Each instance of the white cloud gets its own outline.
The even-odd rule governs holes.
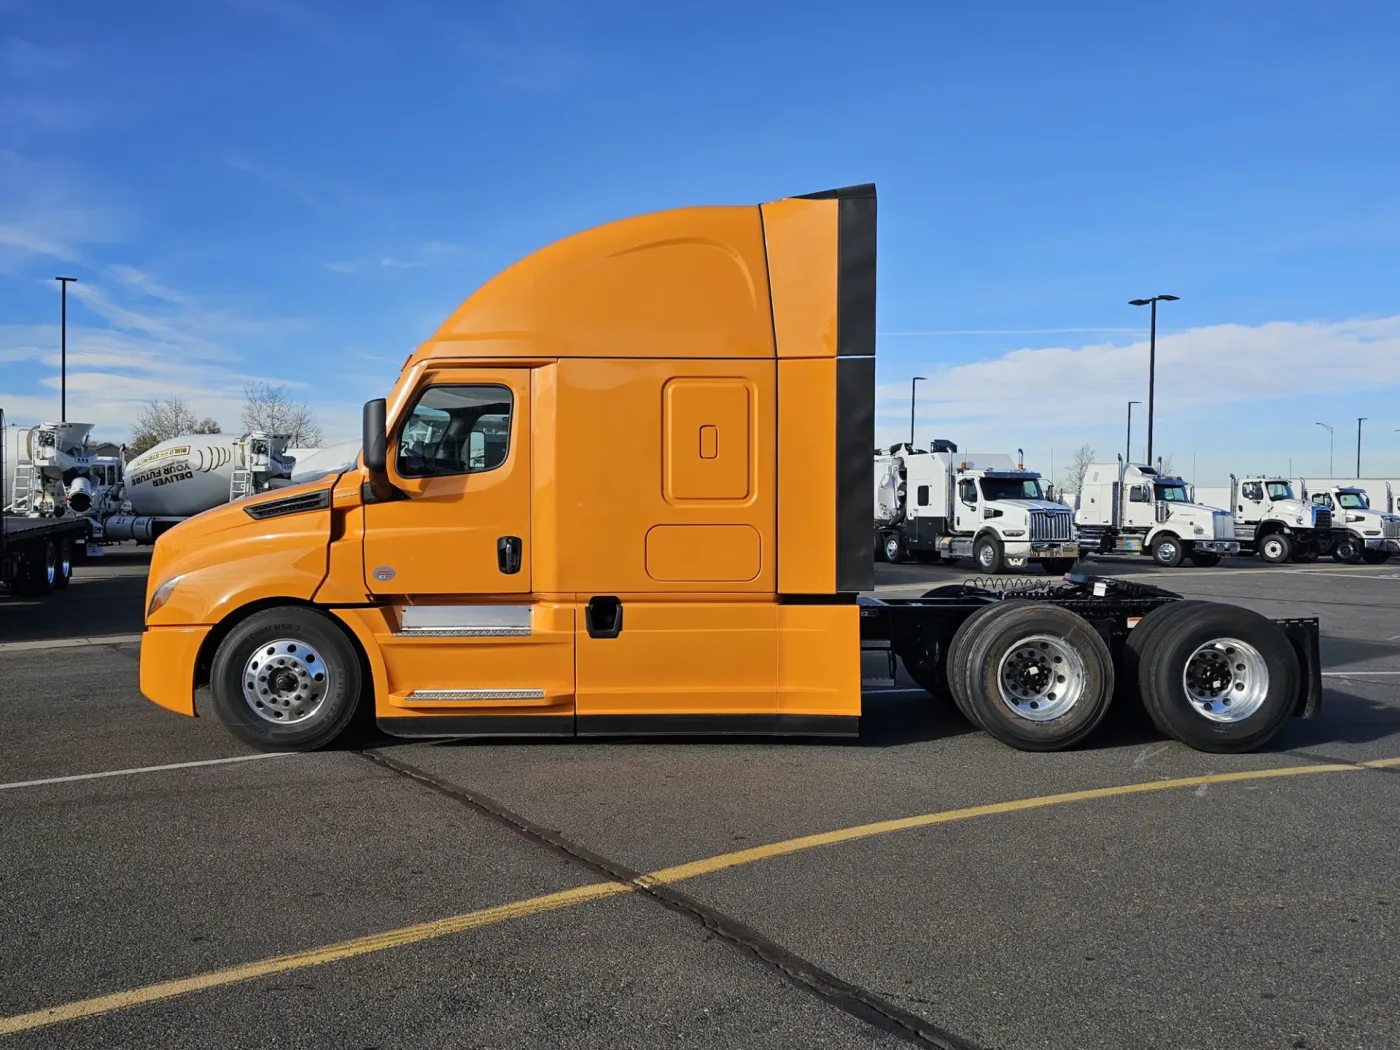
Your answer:
[[[1400,316],[1332,322],[1273,322],[1257,326],[1215,325],[1157,337],[1157,409],[1187,419],[1219,413],[1224,406],[1277,398],[1346,393],[1400,385],[1400,320]],[[949,366],[917,366],[930,380],[919,388],[919,415],[946,421],[967,421],[1018,428],[1075,430],[1120,416],[1128,399],[1144,396],[1148,369],[1148,342],[1144,339],[1125,346],[1103,343],[1074,348],[1015,349],[992,359]],[[893,423],[908,410],[909,387],[902,383],[883,385],[878,392],[881,420]]]
[[[325,264],[326,270],[347,275],[368,276],[387,271],[424,268],[459,250],[461,246],[445,242],[430,241],[419,244],[403,256],[384,256],[355,260],[330,262]]]

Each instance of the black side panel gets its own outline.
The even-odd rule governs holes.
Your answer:
[[[577,717],[577,731],[580,736],[672,735],[677,736],[710,735],[738,736],[757,735],[832,736],[859,736],[859,720],[856,716],[784,715],[597,715]]]
[[[843,197],[839,201],[838,224],[838,287],[837,356],[873,357],[875,353],[876,299],[877,204],[873,184],[868,195]]]
[[[871,530],[874,513],[874,494],[871,479],[871,453],[874,437],[875,360],[870,357],[837,357],[836,426],[836,549],[835,590],[844,592],[869,591],[874,589],[874,564]]]
[[[574,715],[474,715],[454,714],[417,717],[391,717],[377,719],[379,728],[389,735],[413,738],[476,736],[500,737],[509,736],[574,736]]]

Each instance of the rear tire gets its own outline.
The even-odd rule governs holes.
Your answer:
[[[1134,653],[1139,686],[1148,715],[1161,732],[1198,750],[1216,753],[1237,753],[1253,750],[1272,738],[1292,713],[1301,673],[1298,660],[1288,639],[1276,624],[1249,609],[1209,602],[1175,602],[1151,612],[1129,635],[1129,646]],[[1138,638],[1131,637],[1146,627],[1151,628]]]
[[[1258,549],[1260,558],[1268,564],[1282,564],[1287,562],[1293,557],[1294,545],[1291,537],[1284,533],[1271,533],[1259,542]]]
[[[1046,573],[1053,576],[1062,576],[1073,571],[1078,559],[1070,558],[1045,559],[1042,564]]]
[[[1361,542],[1355,537],[1348,533],[1337,538],[1331,550],[1331,556],[1335,562],[1347,564],[1359,564],[1362,559],[1361,551],[1365,549]]]
[[[1086,620],[1063,608],[1039,602],[1005,602],[996,614],[971,622],[949,679],[955,698],[960,687],[977,724],[1002,743],[1024,751],[1058,751],[1079,743],[1099,725],[1112,699],[1114,684],[1113,659],[1101,635]]]
[[[1214,552],[1200,551],[1193,550],[1187,556],[1192,564],[1198,567],[1214,567],[1220,563],[1222,556]]]
[[[352,723],[361,698],[362,678],[359,655],[342,630],[317,611],[288,605],[256,613],[234,627],[218,646],[211,668],[210,690],[215,712],[222,723],[244,742],[262,751],[311,751],[331,745]]]
[[[73,565],[73,547],[71,539],[64,537],[58,547],[58,556],[57,569],[54,581],[54,588],[61,589],[66,588],[71,581]]]
[[[27,596],[45,596],[55,589],[59,561],[57,548],[52,540],[45,540],[37,557],[27,560],[23,576],[16,590]]]
[[[979,571],[989,574],[1000,574],[1004,569],[1004,557],[1002,543],[994,535],[984,535],[976,541],[973,554],[974,562]]]
[[[1303,564],[1310,564],[1316,562],[1320,553],[1314,548],[1306,548],[1296,549],[1292,557],[1293,562]]]
[[[970,640],[979,635],[987,623],[1003,614],[1010,608],[1033,604],[1023,599],[990,603],[974,612],[960,624],[949,645],[946,663],[946,679],[949,692],[957,708],[972,725],[982,728],[978,715],[969,702],[970,691],[967,681]]]
[[[1155,563],[1163,567],[1174,568],[1180,565],[1184,556],[1184,550],[1182,542],[1177,536],[1167,533],[1158,538],[1151,548],[1151,555]]]

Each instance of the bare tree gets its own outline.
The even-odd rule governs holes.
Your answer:
[[[245,404],[242,420],[245,430],[261,430],[272,434],[288,436],[290,447],[306,448],[319,446],[323,439],[322,429],[315,419],[313,410],[307,403],[294,401],[284,385],[274,385],[264,381],[245,384]]]
[[[1095,459],[1095,450],[1091,444],[1085,443],[1079,447],[1073,452],[1070,463],[1066,470],[1061,488],[1061,497],[1070,498],[1081,489],[1088,469]]]
[[[143,408],[132,428],[132,438],[128,446],[128,454],[133,457],[141,454],[160,442],[184,434],[212,434],[221,432],[220,424],[209,416],[199,420],[181,397],[174,395],[159,399],[153,399]]]
[[[1176,476],[1174,466],[1173,456],[1169,454],[1159,457],[1161,464],[1160,474],[1164,476],[1171,477]]]

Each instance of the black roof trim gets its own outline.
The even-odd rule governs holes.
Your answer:
[[[806,194],[796,195],[797,199],[835,199],[872,198],[876,197],[876,187],[874,183],[866,183],[814,192]]]

